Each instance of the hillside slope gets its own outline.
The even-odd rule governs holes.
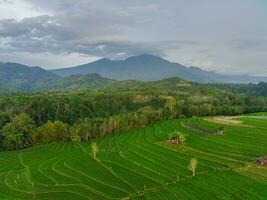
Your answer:
[[[37,83],[41,81],[48,82],[57,78],[58,76],[54,74],[39,67],[28,67],[28,66],[16,63],[0,63],[0,89],[10,91],[19,91],[17,90],[28,91],[33,90]]]
[[[103,89],[116,83],[117,81],[107,78],[101,77],[100,75],[96,74],[88,74],[84,75],[72,75],[68,77],[59,77],[49,82],[45,82],[43,81],[38,84],[35,89],[35,91],[59,91],[88,90],[92,90]]]
[[[0,92],[38,92],[47,91],[78,90],[91,89],[89,90],[102,89],[116,82],[115,80],[104,78],[97,74],[73,75],[66,77],[62,77],[58,76],[51,72],[45,70],[39,67],[31,67],[23,65],[16,63],[0,63]]]

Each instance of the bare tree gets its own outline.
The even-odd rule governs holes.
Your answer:
[[[96,155],[98,152],[98,146],[96,142],[93,142],[92,145],[92,150],[93,158],[96,159]]]
[[[189,170],[192,171],[192,175],[195,176],[197,166],[198,160],[196,158],[192,158],[188,167]]]

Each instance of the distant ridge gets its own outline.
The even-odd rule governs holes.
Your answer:
[[[106,78],[104,78],[97,74],[75,75],[68,77],[61,77],[49,71],[47,71],[39,67],[31,67],[23,65],[16,63],[0,63],[0,93],[15,92],[34,92],[51,91],[74,90],[93,89],[91,90],[101,89],[112,84],[116,82],[116,81]]]
[[[257,83],[261,81],[267,81],[267,77],[262,77],[243,75],[238,75],[234,76],[217,74],[218,73],[205,71],[197,67],[187,67],[183,65],[177,63],[173,63],[166,60],[160,57],[147,54],[142,54],[144,55],[130,57],[124,60],[112,60],[105,58],[86,64],[74,67],[68,68],[50,70],[57,75],[62,76],[68,76],[76,74],[81,74],[96,73],[102,76],[113,79],[120,80],[140,80],[144,81],[159,80],[166,78],[173,77],[178,77],[182,78],[186,80],[204,83]]]
[[[250,83],[267,82],[267,77],[260,77],[244,75],[230,76],[217,74],[213,72],[204,71],[197,67],[187,67],[177,63],[173,63],[159,57],[146,54],[143,55],[130,57],[124,60],[118,60],[116,61],[105,58],[86,64],[75,67],[47,71],[39,67],[31,67],[17,63],[4,63],[0,62],[0,93],[7,92],[34,92],[51,91],[74,90],[80,90],[87,89],[94,90],[106,88],[120,80],[155,81],[173,77],[178,77],[185,80],[202,83]]]
[[[25,91],[32,90],[38,82],[42,81],[47,82],[48,82],[58,77],[58,76],[54,74],[39,67],[28,67],[28,66],[16,63],[11,63],[9,62],[5,63],[1,63],[0,61],[0,88],[3,90],[14,91],[21,90]]]

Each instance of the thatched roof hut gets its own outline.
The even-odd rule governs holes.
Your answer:
[[[177,136],[173,136],[172,138],[171,136],[171,143],[174,144],[180,144],[179,138]]]

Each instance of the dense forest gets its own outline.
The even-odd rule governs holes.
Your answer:
[[[115,85],[107,89],[95,91],[61,92],[14,94],[1,95],[0,100],[0,148],[3,150],[15,150],[25,148],[37,144],[66,141],[67,142],[77,142],[86,141],[95,138],[102,137],[108,134],[127,131],[137,127],[143,127],[148,124],[156,121],[177,118],[200,116],[223,115],[237,115],[245,113],[263,111],[267,111],[267,98],[263,96],[258,97],[231,93],[210,85],[201,84],[185,81],[178,78],[172,78],[159,81],[146,82],[128,81]]]
[[[251,84],[253,83],[247,84],[229,84],[231,83],[225,84],[213,84],[213,86],[215,86],[219,88],[220,89],[235,93],[239,94],[242,93],[255,96],[267,96],[267,83],[265,82],[260,82],[257,84]]]

